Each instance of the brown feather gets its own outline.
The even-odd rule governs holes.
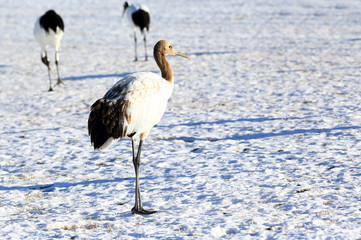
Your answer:
[[[114,139],[126,137],[127,135],[127,127],[124,127],[124,121],[130,122],[131,117],[130,114],[127,114],[127,110],[130,106],[130,102],[121,98],[116,101],[109,101],[103,98],[96,101],[91,107],[91,112],[89,116],[88,123],[88,131],[91,138],[91,142],[94,143],[94,147],[97,148],[101,147],[106,141],[108,138],[113,137]]]

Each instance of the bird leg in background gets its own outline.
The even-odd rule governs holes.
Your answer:
[[[51,79],[51,71],[54,75],[54,73],[50,65],[50,63],[47,57],[47,56],[46,52],[43,52],[41,56],[41,59],[44,64],[48,67],[49,83],[50,87],[48,91],[53,91]]]
[[[133,61],[137,61],[138,60],[137,57],[137,39],[136,34],[136,30],[134,27],[134,34],[135,48],[135,60]]]
[[[59,58],[57,50],[55,53],[55,59],[56,57],[55,62],[57,68],[57,72],[58,80],[56,84],[55,85],[55,86],[60,84],[64,84],[60,77],[59,70],[59,65],[58,67],[59,63]]]
[[[144,42],[145,56],[145,61],[147,61],[148,60],[146,46],[146,35],[144,32]]]
[[[141,198],[140,190],[139,175],[140,159],[142,144],[143,144],[143,140],[140,140],[138,148],[137,156],[135,153],[134,141],[132,137],[132,147],[133,159],[133,163],[135,171],[136,178],[135,195],[135,204],[131,211],[134,214],[152,214],[157,212],[153,210],[145,210],[142,205]]]

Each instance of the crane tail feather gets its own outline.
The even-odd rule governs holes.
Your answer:
[[[124,123],[124,121],[129,121],[131,116],[126,114],[127,107],[129,106],[127,101],[121,100],[114,101],[110,101],[104,98],[98,100],[91,106],[91,110],[88,121],[88,132],[90,136],[91,142],[95,149],[102,150],[110,146],[112,142],[116,139],[125,137],[127,133],[127,127]]]
[[[88,121],[88,133],[90,136],[91,142],[93,145],[95,150],[96,149],[101,149],[102,146],[106,143],[108,139],[112,137],[110,133],[109,134],[107,130],[103,120],[102,119],[102,111],[106,103],[106,99],[99,99],[92,105],[91,110]]]

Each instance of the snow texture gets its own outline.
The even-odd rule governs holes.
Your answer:
[[[142,1],[150,8],[151,24],[148,39],[149,51],[159,39],[166,39],[178,50],[190,56],[190,60],[172,56],[168,57],[174,72],[175,87],[163,119],[152,130],[144,145],[140,170],[142,195],[145,207],[159,210],[156,214],[147,216],[133,215],[130,211],[134,203],[134,172],[131,159],[131,144],[128,138],[119,141],[104,152],[93,151],[87,131],[87,122],[90,106],[124,75],[145,70],[160,74],[153,57],[143,62],[142,42],[138,42],[140,62],[133,62],[134,52],[133,32],[125,18],[121,18],[123,2],[118,1],[3,1],[0,5],[0,104],[0,239],[279,239],[358,239],[361,235],[361,28],[361,5],[359,0],[302,0],[298,1],[276,0]],[[65,83],[49,93],[47,70],[40,60],[40,49],[32,34],[35,20],[49,9],[54,9],[64,18],[65,30],[60,49],[60,73]],[[54,65],[54,51],[48,51],[49,58]]]

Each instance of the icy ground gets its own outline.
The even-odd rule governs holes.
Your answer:
[[[131,146],[129,138],[122,140],[105,152],[93,152],[87,132],[87,121],[90,105],[104,94],[106,90],[125,74],[140,71],[159,71],[152,57],[148,62],[142,61],[145,52],[138,32],[140,62],[134,62],[132,30],[121,16],[123,2],[118,0],[95,1],[1,1],[0,9],[0,239],[219,239],[356,239],[361,237],[361,31],[361,2],[357,0],[300,0],[160,1],[144,1],[151,10],[151,25],[148,37],[148,55],[158,39],[165,39],[192,58],[169,57],[175,76],[175,88],[166,112],[161,121],[152,131],[144,146],[141,170],[141,187],[145,206],[159,211],[151,216],[132,215],[130,211],[134,202],[134,172],[131,160]],[[47,68],[40,62],[40,49],[32,35],[35,18],[53,7],[65,20],[65,32],[60,51],[60,70],[65,84],[48,93]],[[53,51],[48,55],[53,60]]]

